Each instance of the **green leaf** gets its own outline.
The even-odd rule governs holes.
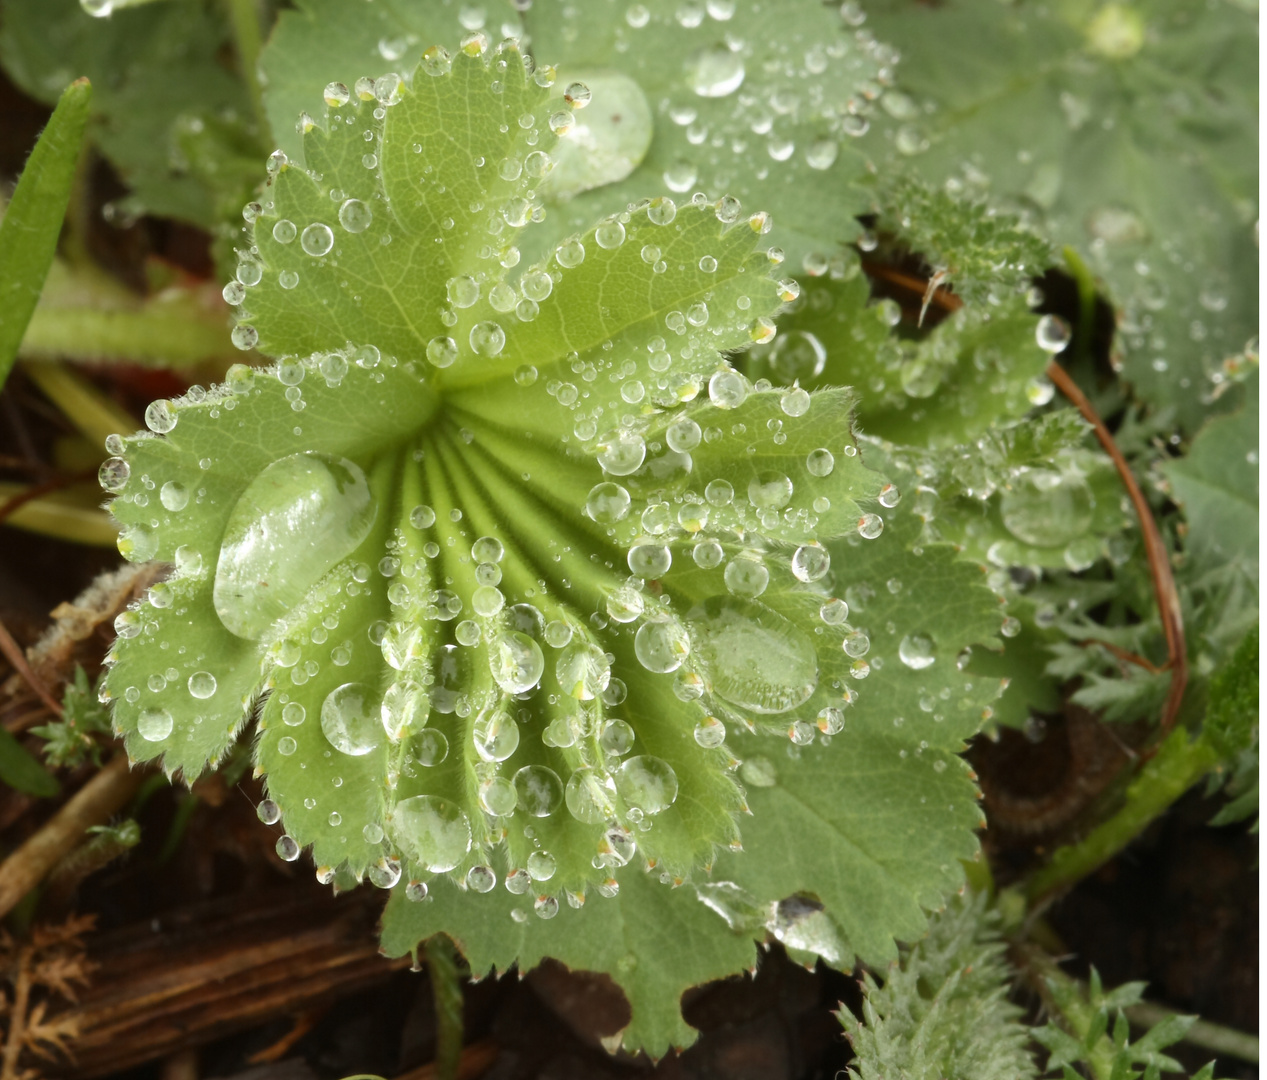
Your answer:
[[[17,791],[42,798],[50,798],[56,796],[60,790],[57,782],[7,729],[0,728],[0,781]]]
[[[349,100],[305,136],[305,172],[278,159],[226,294],[240,305],[234,341],[279,358],[269,370],[231,369],[225,385],[149,408],[150,433],[116,441],[102,474],[128,559],[172,562],[175,572],[121,618],[105,689],[130,753],[191,777],[223,758],[257,705],[256,765],[267,779],[266,821],[284,820],[283,858],[310,846],[322,881],[369,879],[425,904],[394,902],[385,932],[400,950],[441,931],[471,950],[476,967],[555,955],[576,966],[615,971],[641,1017],[626,1041],[658,1050],[691,1037],[675,1006],[682,987],[751,965],[755,951],[684,888],[674,916],[659,916],[640,875],[650,866],[665,884],[703,883],[723,850],[725,879],[783,912],[768,931],[807,953],[885,958],[959,880],[981,818],[959,752],[999,685],[958,672],[953,659],[969,641],[992,643],[1001,616],[977,569],[920,540],[920,522],[892,509],[898,494],[864,464],[852,432],[853,392],[754,386],[723,357],[774,336],[773,316],[795,287],[770,275],[779,260],[755,249],[767,220],[731,204],[646,202],[562,242],[543,263],[522,265],[554,146],[548,122],[556,107],[511,42],[485,54],[477,36],[455,54],[430,50],[410,82],[380,78],[372,101]],[[818,893],[828,915],[781,906],[797,889]],[[561,901],[581,906],[592,932],[572,933]],[[680,954],[651,955],[666,941],[695,941]],[[759,824],[738,823],[749,799]]]
[[[1203,726],[1203,734],[1231,766],[1231,775],[1227,782],[1227,791],[1233,798],[1210,822],[1214,825],[1231,824],[1258,812],[1259,655],[1258,650],[1258,631],[1255,627],[1243,640],[1232,657],[1212,678],[1209,686],[1207,714]]]
[[[827,385],[851,385],[865,390],[859,409],[859,423],[869,435],[900,444],[941,448],[982,436],[996,421],[1023,416],[1035,404],[1049,400],[1053,389],[1043,374],[1049,357],[1036,343],[1036,319],[1017,298],[988,310],[972,305],[962,308],[920,340],[902,340],[892,332],[901,314],[892,300],[870,305],[868,280],[853,265],[842,278],[806,279],[773,343],[754,347],[747,362],[749,371],[787,385],[797,381],[806,389]]]
[[[93,90],[86,80],[79,80],[66,89],[28,161],[0,224],[0,387],[7,379],[17,351],[40,296],[44,281],[52,264],[74,176]]]
[[[750,210],[763,209],[773,216],[771,240],[787,249],[790,265],[798,271],[807,255],[813,265],[859,234],[854,215],[865,209],[867,198],[849,187],[863,174],[865,158],[851,146],[866,129],[871,100],[894,59],[892,51],[853,29],[819,0],[797,0],[776,6],[655,0],[646,5],[607,0],[576,4],[539,0],[521,16],[544,79],[552,80],[552,126],[568,131],[556,152],[557,168],[541,187],[549,206],[546,226],[524,237],[530,259],[564,236],[639,199],[667,192],[681,201],[700,190],[712,200],[730,194]],[[308,73],[321,70],[350,88],[356,78],[411,70],[423,49],[456,34],[455,8],[438,4],[362,11],[333,0],[304,0],[298,12],[285,12],[264,55],[269,113],[284,150],[300,161],[298,140],[289,134],[301,109],[318,118],[323,108]],[[463,8],[464,25],[494,38],[514,32],[518,15],[501,2],[478,17]],[[589,93],[570,108],[563,94],[579,80]]]
[[[264,134],[253,130],[249,94],[219,56],[228,45],[226,29],[214,15],[214,6],[195,0],[172,0],[118,11],[106,18],[91,18],[77,0],[4,0],[0,60],[10,78],[26,93],[43,102],[53,102],[72,79],[87,75],[96,86],[89,134],[132,193],[115,207],[121,217],[140,212],[178,218],[208,227],[236,217],[250,193],[259,165]]]
[[[849,1073],[864,1080],[921,1080],[936,1077],[1008,1080],[1037,1077],[1038,1072],[1028,1045],[1029,1030],[1019,1021],[1024,1011],[1006,999],[1011,973],[997,929],[997,915],[986,910],[984,896],[955,901],[930,921],[928,934],[889,967],[881,987],[870,974],[863,975],[864,1001],[862,1021],[843,1008],[838,1014],[856,1056]]]
[[[952,288],[967,304],[997,303],[1008,294],[1027,293],[1034,278],[1042,276],[1052,260],[1051,244],[1022,225],[1014,215],[997,213],[985,202],[955,196],[944,190],[936,190],[904,173],[885,181],[876,196],[881,228],[893,229],[912,252],[924,259],[931,277]]]
[[[897,59],[895,52],[841,18],[837,8],[814,0],[794,0],[776,5],[683,3],[668,0],[632,5],[616,0],[576,4],[560,0],[540,0],[524,13],[538,61],[558,67],[557,93],[579,79],[594,95],[561,148],[560,165],[547,187],[560,201],[555,211],[565,232],[601,215],[618,212],[631,201],[668,190],[679,198],[699,189],[712,199],[729,194],[774,216],[773,241],[786,249],[793,270],[822,261],[860,233],[854,215],[865,209],[865,199],[850,188],[864,173],[865,159],[852,145],[867,129],[872,100]]]
[[[1164,469],[1176,499],[1184,509],[1187,522],[1186,548],[1204,568],[1234,561],[1246,567],[1256,579],[1259,538],[1258,459],[1259,435],[1258,379],[1256,375],[1247,383],[1244,406],[1231,415],[1209,419],[1197,434],[1187,455],[1166,464]]]
[[[1146,0],[1129,5],[916,4],[908,0],[875,0],[867,6],[870,30],[900,50],[899,93],[887,92],[879,103],[890,118],[880,135],[892,148],[881,171],[900,171],[989,201],[995,208],[1017,213],[1059,245],[1070,245],[1086,258],[1120,311],[1119,328],[1127,378],[1146,401],[1174,407],[1183,425],[1194,430],[1210,404],[1226,356],[1240,352],[1257,325],[1257,259],[1253,239],[1257,181],[1257,16],[1226,2],[1195,6],[1183,0]],[[1127,32],[1114,38],[1107,13],[1121,12]]]
[[[438,883],[425,903],[411,903],[400,888],[394,892],[383,917],[383,949],[391,956],[407,955],[422,940],[441,930],[452,935],[475,973],[506,973],[515,963],[523,973],[550,956],[574,968],[606,972],[623,988],[633,1008],[629,1026],[621,1033],[624,1046],[659,1057],[675,1046],[689,1045],[697,1034],[681,1017],[680,995],[692,986],[742,971],[755,965],[756,954],[751,939],[718,931],[718,919],[685,887],[675,889],[659,883],[652,874],[623,874],[619,896],[592,899],[579,909],[563,912],[552,921],[511,917],[524,914],[518,897],[500,888],[482,896],[460,890],[448,882]]]
[[[265,106],[278,147],[296,164],[304,163],[303,113],[312,118],[323,118],[328,107],[321,80],[357,96],[357,79],[373,80],[390,73],[409,74],[416,69],[425,50],[440,44],[452,44],[462,33],[482,32],[496,40],[519,34],[519,16],[509,0],[494,0],[489,4],[461,7],[443,0],[398,4],[374,3],[363,8],[331,0],[301,0],[281,12],[261,56]]]

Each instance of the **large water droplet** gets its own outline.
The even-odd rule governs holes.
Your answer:
[[[377,747],[384,737],[380,705],[373,691],[365,684],[353,682],[341,685],[327,695],[321,707],[321,727],[326,738],[335,749],[351,756],[363,756]]]
[[[556,675],[563,692],[579,700],[591,700],[599,696],[608,687],[611,676],[611,666],[606,653],[596,645],[578,641],[568,646],[560,656],[556,664]]]
[[[483,761],[498,762],[508,759],[519,745],[520,735],[518,724],[503,708],[493,708],[482,713],[475,722],[473,733],[474,748]]]
[[[568,781],[565,796],[568,810],[578,820],[586,824],[598,824],[606,821],[614,816],[615,785],[610,775],[591,767],[577,768]]]
[[[635,652],[640,663],[650,671],[657,673],[669,673],[678,669],[690,651],[690,640],[684,628],[677,621],[645,622],[635,634]]]
[[[137,723],[137,729],[142,738],[150,742],[160,742],[167,738],[173,730],[174,722],[172,714],[164,708],[146,708],[140,713]]]
[[[544,671],[545,661],[540,647],[533,638],[522,632],[512,631],[499,635],[490,642],[489,653],[489,663],[491,674],[499,686],[508,693],[517,694],[525,692],[536,686]]]
[[[395,806],[388,819],[389,832],[399,849],[413,862],[435,873],[447,872],[457,866],[471,849],[471,831],[468,817],[457,805],[445,799],[423,795],[404,800]]]
[[[1016,479],[1002,497],[1000,509],[1004,524],[1015,537],[1024,543],[1042,547],[1063,546],[1084,533],[1092,523],[1095,501],[1087,483],[1080,476],[1063,474],[1053,470],[1035,469],[1026,472]]]
[[[377,507],[361,469],[349,460],[306,451],[272,463],[249,484],[230,514],[217,564],[213,593],[214,608],[226,628],[239,637],[255,640],[263,638],[275,621],[288,613],[326,572],[356,549],[374,524]]]
[[[626,760],[616,772],[616,785],[621,798],[631,807],[641,810],[646,816],[660,813],[672,805],[678,795],[678,782],[675,772],[667,762],[657,757],[642,755]]]
[[[906,666],[916,670],[921,670],[930,666],[935,662],[935,649],[932,638],[925,634],[917,633],[904,636],[899,644],[899,657]]]
[[[714,98],[727,96],[735,91],[744,81],[745,69],[742,57],[722,43],[698,52],[690,62],[688,80],[695,93],[702,97]]]
[[[817,660],[811,639],[780,614],[758,602],[727,597],[713,597],[691,611],[687,618],[695,632],[696,654],[711,681],[714,692],[736,706],[761,714],[783,713],[800,705],[812,695],[819,681]]]
[[[531,765],[522,768],[515,773],[513,782],[518,793],[519,808],[531,816],[542,818],[547,817],[554,813],[563,801],[564,793],[563,785],[557,773],[545,766]]]

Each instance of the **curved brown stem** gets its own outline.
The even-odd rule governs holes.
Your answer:
[[[1166,547],[1150,508],[1129,466],[1110,433],[1089,401],[1066,371],[1054,359],[1047,367],[1046,375],[1075,406],[1086,420],[1093,425],[1098,440],[1113,462],[1126,489],[1139,521],[1158,605],[1159,616],[1166,640],[1168,657],[1165,667],[1171,671],[1171,683],[1162,714],[1161,729],[1163,735],[1172,728],[1176,720],[1188,679],[1187,653],[1181,608]]]

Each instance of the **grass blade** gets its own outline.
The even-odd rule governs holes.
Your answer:
[[[66,89],[26,165],[0,227],[0,386],[6,381],[23,336],[36,305],[54,255],[73,182],[78,155],[89,113],[91,86],[87,79],[79,79]]]

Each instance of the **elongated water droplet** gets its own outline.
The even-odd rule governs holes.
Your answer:
[[[691,611],[687,618],[694,630],[698,658],[712,684],[714,692],[733,705],[762,714],[783,713],[800,705],[812,695],[818,683],[817,658],[810,638],[780,614],[758,602],[727,597],[713,597]]]
[[[235,635],[255,641],[265,636],[272,625],[294,607],[326,572],[353,552],[369,532],[378,510],[361,468],[349,460],[306,451],[272,463],[248,485],[229,516],[216,569],[212,601],[222,622]]]

